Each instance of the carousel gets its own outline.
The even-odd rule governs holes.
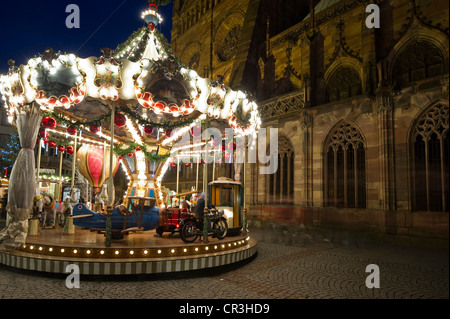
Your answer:
[[[203,269],[237,262],[255,255],[257,242],[248,234],[246,218],[245,188],[239,175],[245,176],[245,160],[235,166],[235,179],[208,175],[207,165],[216,165],[222,158],[230,162],[245,153],[247,145],[253,145],[260,123],[258,107],[245,92],[232,90],[221,82],[200,77],[195,71],[188,68],[173,53],[165,38],[156,27],[161,20],[157,4],[152,1],[142,14],[145,24],[114,50],[104,48],[100,57],[81,58],[73,54],[63,54],[50,48],[19,67],[10,59],[8,73],[0,76],[0,92],[11,123],[16,126],[20,137],[21,147],[9,179],[6,229],[0,231],[0,263],[14,267],[45,272],[66,273],[67,265],[78,264],[81,274],[98,275],[146,274]],[[41,150],[46,147],[56,148],[62,158],[64,153],[72,155],[72,173],[70,194],[64,198],[60,168],[59,191],[53,196],[40,191]],[[178,186],[180,181],[179,170],[182,164],[197,167],[197,180],[190,191],[180,192]],[[177,189],[169,189],[164,186],[164,177],[169,168],[177,170]],[[121,194],[115,177],[119,169],[126,180],[120,183],[126,185]],[[81,173],[86,184],[81,192],[74,171]],[[198,208],[204,199],[203,217],[194,213]],[[246,147],[236,149],[236,143],[243,142]],[[202,180],[198,180],[199,170],[203,170]],[[51,223],[43,222],[43,216]]]

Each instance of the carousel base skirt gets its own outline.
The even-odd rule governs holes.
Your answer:
[[[74,234],[65,234],[62,229],[42,229],[38,236],[28,236],[26,244],[17,248],[0,247],[0,263],[9,266],[21,269],[52,273],[70,273],[74,270],[71,265],[78,265],[80,275],[128,275],[166,273],[195,270],[215,267],[235,263],[247,259],[256,253],[257,242],[249,236],[245,237],[240,235],[225,237],[222,241],[210,237],[207,243],[200,242],[198,238],[194,243],[185,244],[177,234],[172,235],[166,232],[161,238],[154,230],[137,233],[131,233],[122,240],[112,240],[110,247],[105,247],[105,236],[101,234],[77,227]]]

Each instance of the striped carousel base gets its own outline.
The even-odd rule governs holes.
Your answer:
[[[232,264],[247,259],[256,253],[257,242],[253,238],[240,236],[227,237],[222,240],[211,239],[208,243],[197,242],[190,244],[183,243],[177,235],[172,236],[164,235],[162,239],[153,231],[136,234],[131,234],[124,240],[112,243],[111,247],[106,248],[103,243],[105,238],[101,235],[80,229],[73,235],[63,234],[62,230],[42,230],[38,236],[29,236],[25,245],[16,249],[0,247],[0,263],[9,266],[21,269],[52,273],[68,273],[73,270],[67,266],[77,264],[81,275],[127,275],[167,273],[203,269]]]

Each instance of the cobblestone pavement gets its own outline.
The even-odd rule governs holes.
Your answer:
[[[218,268],[185,273],[119,277],[81,277],[80,288],[69,289],[65,287],[65,275],[46,274],[20,270],[0,265],[0,299],[47,299],[111,299],[204,299],[328,299],[332,298],[347,299],[407,299],[449,298],[449,260],[448,241],[443,241],[444,245],[418,245],[386,243],[376,243],[333,234],[312,235],[305,232],[290,230],[286,228],[267,227],[251,229],[251,235],[258,240],[258,252],[255,257],[240,263]],[[380,288],[367,288],[365,282],[368,275],[365,271],[368,264],[377,264],[380,270]]]

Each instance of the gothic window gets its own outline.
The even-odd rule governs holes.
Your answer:
[[[325,206],[353,208],[366,208],[366,187],[365,164],[365,145],[364,140],[359,130],[349,123],[344,122],[333,129],[325,144],[324,151],[324,188]]]
[[[423,115],[422,115],[413,129],[412,140],[411,139],[412,151],[411,155],[412,160],[413,210],[418,211],[448,211],[449,185],[449,141],[448,137],[449,121],[449,105],[438,104],[432,107]]]
[[[269,176],[269,181],[268,179],[270,200],[274,202],[287,203],[293,203],[294,167],[294,152],[293,147],[289,140],[284,136],[280,135],[278,142],[278,166],[276,172]]]
[[[328,80],[326,88],[327,100],[329,102],[336,101],[354,96],[360,95],[362,92],[362,83],[359,75],[356,70],[350,67],[341,67],[334,71]]]
[[[426,41],[419,41],[411,44],[399,54],[395,61],[392,71],[393,84],[398,89],[399,89],[410,83],[440,75],[444,73],[444,57],[438,48],[434,45]]]
[[[197,70],[199,65],[200,55],[199,53],[194,53],[190,58],[188,64],[188,66],[190,69]]]
[[[218,52],[218,56],[221,61],[226,61],[232,58],[235,54],[241,29],[241,25],[237,25],[229,31],[222,43],[219,51]]]

